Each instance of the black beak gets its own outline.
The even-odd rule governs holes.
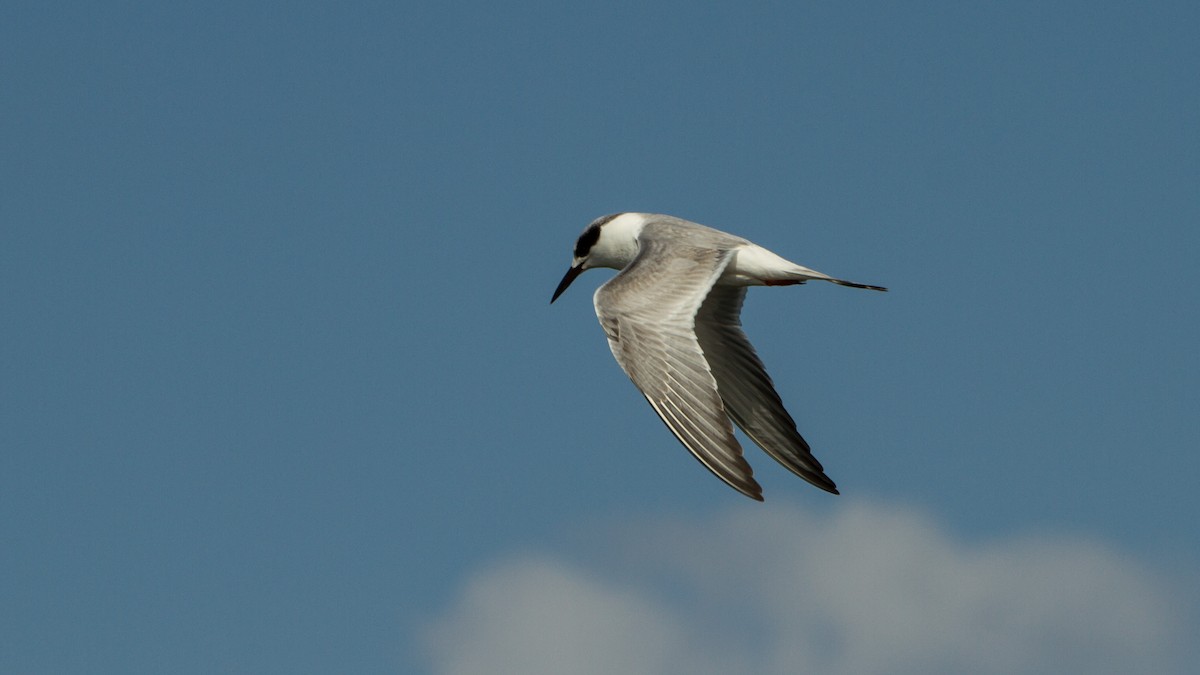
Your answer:
[[[565,274],[555,291],[550,302],[553,303],[582,272],[583,270],[582,266],[572,266]]]

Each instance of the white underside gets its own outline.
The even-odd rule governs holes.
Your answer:
[[[722,285],[739,286],[750,286],[765,285],[769,281],[779,281],[817,279],[830,279],[827,275],[791,262],[764,248],[754,244],[749,243],[739,248],[717,283]]]

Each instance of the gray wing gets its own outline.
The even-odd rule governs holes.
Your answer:
[[[733,488],[761,502],[763,493],[741,451],[694,329],[695,316],[703,300],[730,260],[731,251],[688,247],[646,236],[640,243],[639,255],[618,275],[598,289],[593,300],[614,357],[678,440],[706,467]]]
[[[737,425],[761,448],[794,473],[814,485],[831,493],[838,494],[835,484],[824,472],[821,464],[812,454],[809,446],[798,432],[793,418],[788,413],[755,351],[740,326],[740,313],[747,288],[715,285],[699,309],[695,323],[696,335],[716,383],[726,411]]]

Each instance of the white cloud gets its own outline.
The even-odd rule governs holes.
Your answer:
[[[911,510],[844,501],[838,511],[818,518],[793,508],[755,505],[706,521],[663,520],[620,527],[602,536],[595,555],[583,562],[545,555],[515,557],[485,569],[468,582],[459,597],[429,628],[424,640],[433,670],[438,675],[601,673],[689,674],[746,672],[763,673],[1076,673],[1183,672],[1185,636],[1198,632],[1173,600],[1166,583],[1142,566],[1105,547],[1083,540],[1025,536],[972,544],[959,541],[927,517]]]

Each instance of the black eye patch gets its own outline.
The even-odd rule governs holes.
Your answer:
[[[622,214],[620,213],[615,213],[597,219],[591,223],[578,239],[574,251],[574,256],[577,258],[585,257],[598,240],[600,235],[600,227],[610,221]]]
[[[574,257],[581,258],[585,257],[592,247],[599,239],[600,231],[599,225],[593,224],[586,229],[577,240],[574,250]]]

